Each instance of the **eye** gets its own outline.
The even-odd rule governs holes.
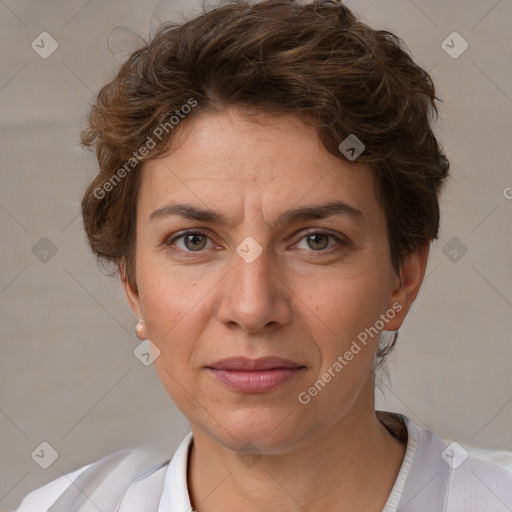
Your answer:
[[[180,234],[176,237],[165,243],[170,246],[175,246],[184,251],[189,252],[200,252],[207,247],[207,243],[210,239],[204,232],[198,231],[187,231]],[[182,239],[183,245],[181,246],[176,242]]]
[[[171,248],[176,248],[181,251],[188,253],[198,253],[202,252],[206,249],[212,248],[213,243],[209,236],[204,232],[195,230],[189,230],[181,233],[164,243]],[[297,248],[302,249],[308,249],[317,252],[325,252],[337,246],[347,246],[348,242],[339,237],[331,233],[320,231],[311,231],[301,238]],[[305,242],[306,246],[301,247],[300,244]]]
[[[306,234],[301,240],[301,242],[305,240],[307,247],[312,250],[318,252],[330,249],[337,245],[347,245],[347,242],[334,235],[330,233],[319,231],[313,231]],[[329,244],[329,240],[334,241],[334,243]],[[301,247],[297,246],[300,248],[305,248]]]

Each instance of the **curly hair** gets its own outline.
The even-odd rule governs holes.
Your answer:
[[[252,119],[264,114],[274,116],[294,114],[316,129],[325,148],[341,159],[347,158],[339,146],[350,134],[365,144],[357,163],[368,164],[374,172],[377,198],[385,213],[393,268],[398,272],[406,256],[424,243],[437,238],[439,227],[439,193],[450,166],[432,131],[431,122],[437,115],[435,86],[429,74],[414,62],[402,39],[387,31],[373,29],[359,20],[355,13],[339,2],[318,0],[305,4],[290,0],[266,0],[256,3],[246,0],[225,2],[181,24],[164,23],[148,43],[131,54],[114,79],[100,90],[81,135],[82,144],[96,150],[100,171],[86,190],[81,204],[85,231],[91,248],[98,259],[114,265],[114,273],[123,272],[130,284],[137,290],[135,271],[135,234],[136,204],[142,164],[167,152],[177,131],[168,118],[174,115],[183,124],[200,115],[236,107]],[[379,349],[378,359],[382,360],[393,347],[396,337],[392,344]]]

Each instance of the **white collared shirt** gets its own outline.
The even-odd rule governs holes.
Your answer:
[[[407,446],[404,458],[394,485],[382,512],[512,512],[512,452],[482,450],[445,441],[427,428],[419,427],[403,415],[388,413],[404,423],[407,429]],[[163,462],[141,473],[141,467],[147,466],[147,455],[136,450],[114,454],[68,475],[64,476],[29,494],[15,512],[99,512],[139,512],[192,512],[187,485],[187,468],[188,452],[193,438],[190,432],[179,446],[170,462]]]

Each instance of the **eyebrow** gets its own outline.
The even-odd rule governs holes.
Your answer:
[[[275,225],[286,224],[291,224],[295,222],[316,219],[323,219],[331,216],[340,215],[346,215],[358,220],[363,220],[364,216],[362,211],[340,200],[336,200],[322,204],[290,209],[280,214]],[[169,204],[152,212],[148,222],[175,215],[202,222],[217,223],[223,225],[229,225],[230,223],[227,217],[221,213],[207,208],[202,208],[186,203],[179,204]]]

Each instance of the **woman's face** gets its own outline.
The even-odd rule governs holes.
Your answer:
[[[291,115],[256,124],[233,111],[204,115],[182,126],[173,154],[145,164],[137,207],[136,279],[138,294],[123,280],[130,306],[145,323],[147,336],[161,351],[154,364],[166,391],[193,426],[234,450],[250,442],[263,452],[276,453],[307,442],[338,423],[373,412],[374,358],[383,321],[387,330],[398,330],[407,309],[399,280],[392,268],[384,214],[376,199],[371,168],[333,156],[321,144],[316,132]],[[231,358],[247,358],[241,361],[222,361]]]

